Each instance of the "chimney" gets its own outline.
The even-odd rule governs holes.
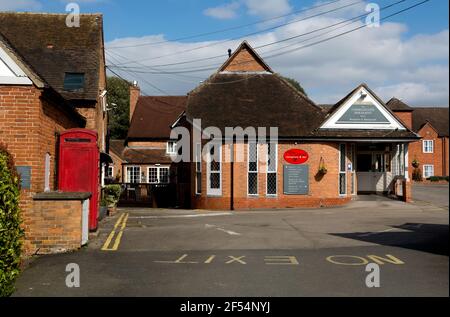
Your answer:
[[[131,122],[133,114],[134,113],[137,102],[140,96],[140,89],[138,85],[137,81],[134,81],[132,85],[130,87],[130,104],[129,121]]]
[[[232,50],[230,49],[228,49],[228,55],[230,58],[232,54]]]

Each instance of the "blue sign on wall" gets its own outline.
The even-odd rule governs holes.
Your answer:
[[[30,189],[31,187],[31,167],[29,166],[17,166],[16,168],[19,175],[20,175],[21,181],[21,188],[24,189]]]

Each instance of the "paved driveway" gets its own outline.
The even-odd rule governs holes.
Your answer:
[[[449,184],[443,185],[439,184],[435,185],[419,185],[413,184],[412,190],[413,198],[416,201],[423,202],[439,206],[446,207],[448,210],[449,204]]]
[[[383,199],[370,201],[356,201],[345,207],[310,210],[231,212],[200,212],[177,210],[122,209],[118,215],[103,222],[99,235],[87,248],[75,253],[42,257],[34,261],[18,280],[16,296],[257,296],[448,296],[448,210],[431,205],[416,205]],[[381,288],[368,288],[365,283],[366,276],[365,265],[370,262],[379,263],[381,271]],[[80,268],[80,288],[66,287],[66,265],[75,262]]]

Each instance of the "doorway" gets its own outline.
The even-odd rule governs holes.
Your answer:
[[[387,193],[391,185],[393,178],[393,174],[391,169],[392,163],[392,149],[390,145],[382,144],[373,144],[369,145],[358,145],[357,149],[356,158],[357,189],[358,194],[371,193]]]

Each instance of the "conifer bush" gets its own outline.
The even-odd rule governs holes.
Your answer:
[[[5,147],[0,144],[0,297],[10,296],[14,290],[14,282],[20,272],[20,263],[23,231],[20,226],[21,224],[19,204],[20,194],[20,183],[19,176],[15,168],[13,158],[8,152]]]

